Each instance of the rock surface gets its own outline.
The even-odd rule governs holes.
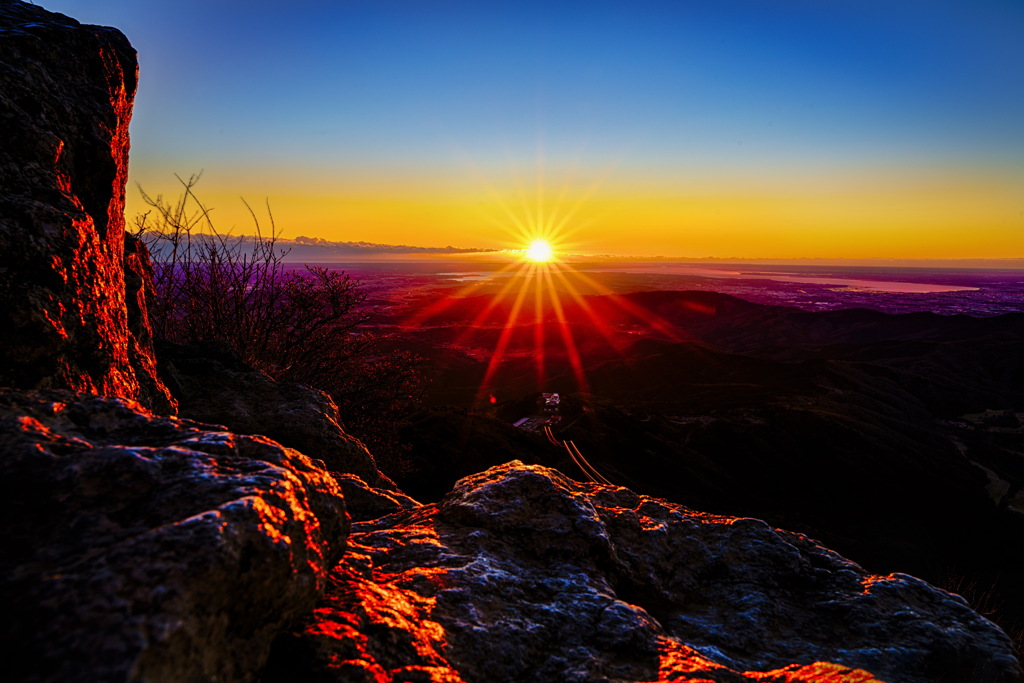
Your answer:
[[[128,130],[137,78],[136,53],[124,36],[115,29],[87,25],[24,2],[0,2],[0,276],[0,327],[6,340],[0,349],[0,385],[28,388],[58,388],[141,400],[159,411],[174,409],[166,391],[156,376],[152,350],[144,338],[133,338],[130,329],[149,326],[146,320],[130,321],[125,299],[124,198],[129,146]]]
[[[332,472],[344,496],[347,508],[352,522],[357,522],[373,520],[393,513],[420,507],[420,503],[409,496],[400,491],[377,488],[371,486],[359,478],[351,474]]]
[[[310,610],[336,560],[344,550],[349,521],[336,479],[309,458],[261,437],[240,436],[189,421],[155,417],[126,400],[82,397],[65,392],[6,392],[0,394],[0,499],[6,509],[0,531],[3,619],[2,639],[8,652],[20,653],[5,664],[5,676],[21,681],[247,681],[256,679],[275,636]]]
[[[441,502],[354,525],[347,559],[332,573],[327,594],[300,630],[277,641],[265,681],[721,681],[934,683],[938,681],[1020,681],[1021,671],[1008,637],[959,598],[906,575],[875,576],[804,536],[771,528],[759,520],[708,515],[618,488],[575,483],[554,470],[513,462],[461,480]]]
[[[163,373],[179,405],[180,415],[200,421],[224,425],[234,432],[245,434],[261,434],[322,461],[333,472],[354,474],[373,486],[396,490],[395,484],[378,470],[373,456],[359,440],[347,434],[341,425],[337,406],[325,392],[303,385],[275,381],[266,374],[247,365],[226,344],[212,342],[192,345],[160,344]]]

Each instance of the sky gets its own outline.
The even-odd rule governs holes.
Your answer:
[[[243,197],[263,216],[267,202],[282,236],[425,246],[517,248],[534,236],[548,236],[561,251],[646,256],[774,258],[1024,258],[1024,8],[1022,0],[695,0],[572,3],[519,1],[322,0],[39,0],[36,4],[86,22],[114,26],[125,32],[139,53],[140,81],[133,118],[128,220],[146,208],[136,186],[171,200],[179,193],[175,177],[204,172],[196,189],[222,231],[253,232]]]

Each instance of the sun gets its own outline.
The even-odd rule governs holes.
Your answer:
[[[553,256],[553,251],[551,246],[545,239],[534,239],[526,249],[524,254],[526,259],[540,263],[548,262],[552,260]]]

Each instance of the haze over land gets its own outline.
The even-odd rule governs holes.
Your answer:
[[[1024,5],[1010,1],[809,2],[623,3],[524,3],[310,2],[294,9],[274,3],[201,3],[196,0],[54,0],[46,6],[86,21],[121,27],[140,49],[142,77],[132,129],[131,179],[153,194],[178,192],[172,173],[207,172],[200,190],[222,228],[251,229],[251,218],[237,197],[269,201],[286,237],[305,235],[339,241],[501,249],[523,247],[523,232],[555,233],[567,251],[640,256],[771,258],[1000,258],[1024,256],[1024,42]],[[128,215],[144,208],[130,184]]]

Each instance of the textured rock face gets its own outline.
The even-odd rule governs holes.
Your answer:
[[[331,472],[342,491],[350,517],[353,522],[373,520],[400,511],[413,509],[419,507],[420,503],[400,491],[377,488],[370,486],[354,475],[343,473]]]
[[[330,471],[354,474],[373,486],[395,489],[396,485],[378,470],[374,458],[361,442],[347,434],[341,426],[337,406],[326,393],[307,386],[275,381],[266,374],[247,365],[225,344],[211,343],[188,345],[161,344],[161,355],[165,375],[178,402],[181,415],[199,421],[225,425],[232,431],[245,434],[261,434],[322,461]]]
[[[875,576],[803,536],[771,528],[759,520],[707,515],[618,488],[574,483],[553,470],[513,462],[464,479],[441,502],[353,526],[348,557],[332,574],[326,595],[301,630],[278,641],[265,680],[402,681],[695,681],[852,682],[1019,681],[1022,675],[1008,637],[958,598],[907,575]]]
[[[2,637],[7,651],[20,653],[5,665],[5,675],[23,681],[148,681],[256,680],[275,635],[310,610],[323,587],[329,569],[342,554],[349,523],[336,479],[309,458],[261,437],[239,436],[189,421],[155,417],[124,399],[79,398],[67,392],[7,392],[0,394],[0,499],[6,510],[0,532],[3,618]]]
[[[153,352],[143,339],[132,339],[125,298],[124,197],[129,143],[128,130],[136,84],[137,66],[135,51],[121,33],[113,29],[82,25],[67,17],[21,2],[4,2],[0,4],[0,325],[6,340],[0,351],[0,385],[28,388],[60,388],[143,400],[158,410],[170,409],[167,393],[154,374]],[[137,320],[132,327],[149,325]]]

